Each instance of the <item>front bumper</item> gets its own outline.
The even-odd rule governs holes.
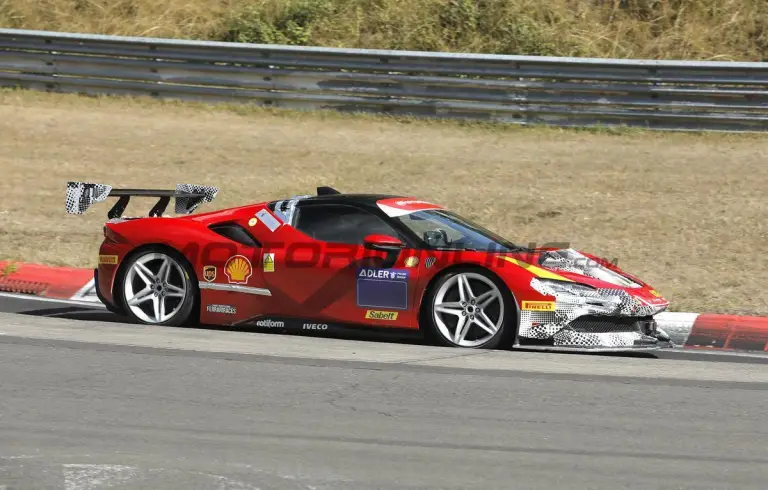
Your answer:
[[[668,345],[665,333],[659,331],[653,316],[667,308],[647,305],[623,290],[617,289],[598,289],[588,292],[580,290],[570,294],[566,291],[553,291],[535,278],[530,285],[544,295],[555,296],[554,307],[546,311],[525,310],[525,301],[521,310],[518,343],[522,345],[540,345],[581,350],[603,349],[624,350],[654,349]]]

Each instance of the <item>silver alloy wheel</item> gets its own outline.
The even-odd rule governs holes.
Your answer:
[[[462,347],[474,347],[484,344],[493,338],[501,327],[504,319],[504,300],[500,291],[494,282],[484,275],[468,272],[454,275],[444,282],[436,293],[433,309],[433,317],[440,334],[453,343]]]
[[[166,322],[175,316],[182,308],[188,291],[186,276],[184,270],[176,260],[162,253],[149,253],[138,258],[131,266],[127,272],[124,281],[124,295],[127,306],[136,317],[145,322],[154,324]]]

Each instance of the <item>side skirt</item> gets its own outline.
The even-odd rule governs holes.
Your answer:
[[[376,327],[365,324],[357,324],[319,321],[314,319],[265,315],[234,323],[232,327],[240,327],[291,332],[297,332],[323,334],[347,334],[356,333],[387,334],[401,336],[409,336],[421,339],[422,335],[418,329],[387,327]]]

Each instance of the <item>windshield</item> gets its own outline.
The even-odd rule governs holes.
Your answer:
[[[435,249],[462,250],[472,250],[496,252],[507,252],[524,250],[525,248],[516,245],[488,230],[452,212],[440,209],[419,211],[391,218],[404,225],[424,241],[427,247]]]

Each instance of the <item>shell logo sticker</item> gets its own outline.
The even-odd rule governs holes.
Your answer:
[[[532,311],[555,311],[555,302],[541,301],[522,301],[522,309]]]
[[[405,267],[408,268],[412,268],[417,266],[419,262],[419,261],[418,257],[414,256],[409,256],[411,257],[406,258],[404,262]]]
[[[251,276],[253,271],[250,261],[244,256],[240,255],[236,255],[228,259],[224,267],[224,270],[229,282],[235,284],[246,284]]]

